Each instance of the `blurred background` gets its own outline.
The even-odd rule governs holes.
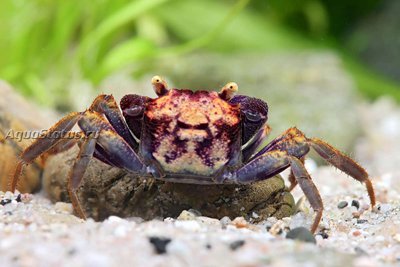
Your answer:
[[[225,0],[221,1],[203,0],[121,0],[63,1],[41,0],[1,0],[0,5],[0,78],[10,84],[18,91],[38,104],[64,112],[71,110],[81,110],[89,106],[94,97],[101,92],[114,93],[118,98],[127,93],[136,93],[154,96],[150,86],[150,78],[156,74],[164,76],[172,86],[217,90],[228,81],[238,81],[240,93],[262,98],[270,104],[270,120],[275,136],[288,127],[296,125],[308,134],[322,137],[345,150],[353,150],[357,137],[368,134],[371,121],[370,110],[396,109],[400,96],[400,2],[393,0],[372,0],[356,1],[334,0]],[[388,122],[389,130],[400,128],[396,120]],[[375,114],[378,120],[386,114]],[[372,138],[379,139],[379,130],[377,135]]]

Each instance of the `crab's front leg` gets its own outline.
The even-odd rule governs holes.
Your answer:
[[[243,162],[247,162],[256,151],[264,140],[267,138],[271,130],[270,126],[266,123],[256,134],[253,138],[251,142],[242,150],[242,158]]]
[[[321,219],[323,208],[323,204],[317,188],[312,181],[304,166],[302,160],[309,151],[312,146],[320,156],[333,165],[348,174],[355,179],[366,184],[371,203],[371,207],[375,205],[375,196],[372,184],[365,170],[359,165],[351,159],[336,149],[324,142],[318,139],[310,139],[304,136],[304,134],[295,128],[291,128],[282,135],[275,139],[258,153],[252,157],[248,163],[234,172],[225,173],[223,177],[227,182],[242,183],[248,183],[267,179],[290,167],[295,180],[300,186],[312,207],[317,213],[311,228],[311,232],[315,232]]]
[[[79,125],[83,132],[78,136],[84,139],[80,146],[80,152],[69,177],[68,190],[71,200],[78,215],[83,218],[85,217],[75,193],[81,181],[89,161],[93,155],[97,158],[129,171],[145,176],[149,176],[151,172],[131,147],[99,113],[88,110],[80,113],[72,113],[63,118],[47,131],[45,135],[33,142],[29,147],[25,149],[21,155],[11,182],[11,191],[16,189],[23,165],[28,164],[38,157],[46,153],[56,153],[70,148],[76,142],[66,137],[75,124]],[[102,149],[98,151],[97,147]]]
[[[116,131],[136,152],[139,145],[137,141],[133,137],[133,136],[124,119],[113,96],[111,95],[100,95],[96,97],[89,109],[90,111],[94,111],[105,115],[107,119]]]

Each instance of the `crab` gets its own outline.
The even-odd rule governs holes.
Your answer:
[[[340,151],[320,139],[306,137],[299,129],[292,127],[263,147],[260,147],[270,133],[268,122],[268,105],[263,100],[243,95],[237,95],[238,85],[233,82],[226,84],[219,92],[183,89],[169,89],[165,80],[158,76],[152,78],[152,85],[158,97],[154,98],[132,94],[126,95],[121,99],[119,107],[112,95],[99,95],[88,109],[82,112],[73,112],[65,116],[22,152],[11,182],[11,191],[16,190],[23,167],[42,155],[63,152],[78,143],[80,150],[69,175],[67,190],[75,212],[80,218],[87,218],[78,198],[77,192],[89,162],[93,158],[112,166],[120,168],[144,178],[179,183],[202,185],[247,184],[268,179],[290,167],[290,190],[299,185],[316,214],[310,230],[314,234],[322,217],[323,203],[319,193],[304,165],[305,157],[312,148],[326,161],[355,179],[365,184],[372,207],[376,204],[373,185],[366,171],[360,165]],[[71,132],[76,123],[81,130],[78,134]]]

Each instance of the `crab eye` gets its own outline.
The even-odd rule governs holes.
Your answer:
[[[127,109],[124,109],[123,111],[124,115],[131,116],[131,117],[135,117],[141,115],[141,114],[143,111],[143,107],[141,106],[134,106]]]
[[[254,123],[261,121],[263,119],[261,115],[259,113],[249,112],[244,112],[246,119],[252,122],[256,122]]]

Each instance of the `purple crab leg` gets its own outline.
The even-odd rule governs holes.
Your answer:
[[[271,128],[267,124],[259,130],[253,138],[253,141],[242,150],[242,160],[243,162],[247,162],[255,152],[257,149],[265,139],[266,139],[270,132]]]
[[[226,182],[231,182],[240,184],[253,182],[267,179],[290,167],[293,175],[292,179],[296,181],[300,186],[311,205],[317,214],[313,224],[311,230],[315,231],[318,225],[322,215],[322,202],[317,189],[313,183],[302,162],[303,158],[309,151],[311,146],[323,158],[330,163],[355,179],[366,184],[372,208],[375,204],[375,196],[372,184],[366,171],[354,161],[322,140],[316,139],[310,139],[304,136],[302,132],[295,128],[291,128],[282,135],[275,139],[263,149],[250,159],[248,163],[234,172],[226,172],[223,176]]]
[[[315,186],[301,161],[296,157],[288,155],[288,153],[284,151],[270,151],[253,160],[243,167],[238,170],[230,179],[239,184],[246,183],[250,183],[256,181],[264,180],[272,177],[279,173],[290,166],[296,180],[299,184],[314,211],[317,213],[310,231],[314,233],[321,219],[323,208],[323,204],[317,188]]]
[[[120,167],[132,172],[145,175],[146,174],[146,166],[138,156],[131,146],[119,135],[115,131],[97,112],[87,111],[83,117],[78,122],[78,124],[87,137],[90,133],[94,133],[98,134],[97,143],[102,149],[96,150],[96,156],[99,155],[100,160],[104,159],[112,164],[112,165]]]

